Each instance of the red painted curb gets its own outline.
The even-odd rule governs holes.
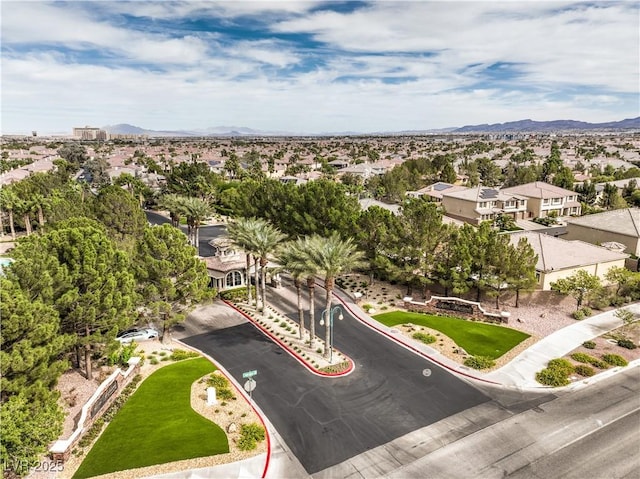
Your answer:
[[[345,371],[338,373],[327,373],[314,368],[303,358],[300,356],[287,345],[263,327],[248,314],[238,308],[235,304],[223,299],[222,301],[227,305],[245,317],[256,327],[262,332],[279,345],[309,370],[315,374],[326,377],[340,377],[349,373],[353,370],[354,366],[353,360],[342,353],[349,363],[349,367]]]

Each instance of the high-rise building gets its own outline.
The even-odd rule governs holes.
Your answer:
[[[94,127],[84,126],[86,127],[73,127],[73,136],[79,139],[84,140],[107,140],[109,137],[108,133],[104,130]]]

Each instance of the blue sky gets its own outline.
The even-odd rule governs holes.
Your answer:
[[[635,1],[572,2],[526,1],[441,1],[322,2],[306,1],[85,1],[47,2],[1,0],[2,74],[2,133],[70,133],[73,126],[102,126],[127,122],[147,129],[182,130],[231,125],[270,131],[313,133],[348,131],[370,132],[429,129],[526,119],[543,120],[567,119],[601,122],[639,116],[639,4]]]

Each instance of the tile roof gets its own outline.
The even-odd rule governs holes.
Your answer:
[[[491,200],[495,200],[504,201],[512,198],[525,200],[527,197],[511,192],[494,188],[485,187],[479,186],[481,187],[469,188],[459,191],[451,191],[453,192],[444,191],[442,195],[443,197],[449,197],[463,199],[469,201],[475,201],[477,202]]]
[[[640,238],[640,208],[627,208],[625,209],[613,210],[575,218],[570,218],[566,220],[569,225],[573,224],[625,235],[637,238]]]
[[[516,186],[503,189],[504,192],[507,192],[524,195],[531,198],[553,198],[569,196],[574,196],[578,194],[573,191],[569,190],[543,182],[536,181],[538,182],[534,182]]]
[[[538,256],[536,270],[546,272],[586,266],[628,258],[628,254],[614,252],[602,247],[576,240],[571,241],[540,233],[528,231],[510,234],[510,243],[515,246],[521,238],[525,238]]]

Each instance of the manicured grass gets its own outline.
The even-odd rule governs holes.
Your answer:
[[[485,356],[495,360],[530,336],[525,333],[501,326],[444,316],[437,316],[410,312],[394,311],[373,316],[373,318],[389,327],[410,323],[437,330],[450,338],[470,355],[475,356]]]
[[[196,413],[190,406],[190,393],[192,382],[215,370],[215,366],[202,357],[182,361],[163,367],[146,379],[109,424],[80,466],[73,478],[83,478],[118,471],[187,459],[214,455],[229,452],[227,435],[220,427]]]

